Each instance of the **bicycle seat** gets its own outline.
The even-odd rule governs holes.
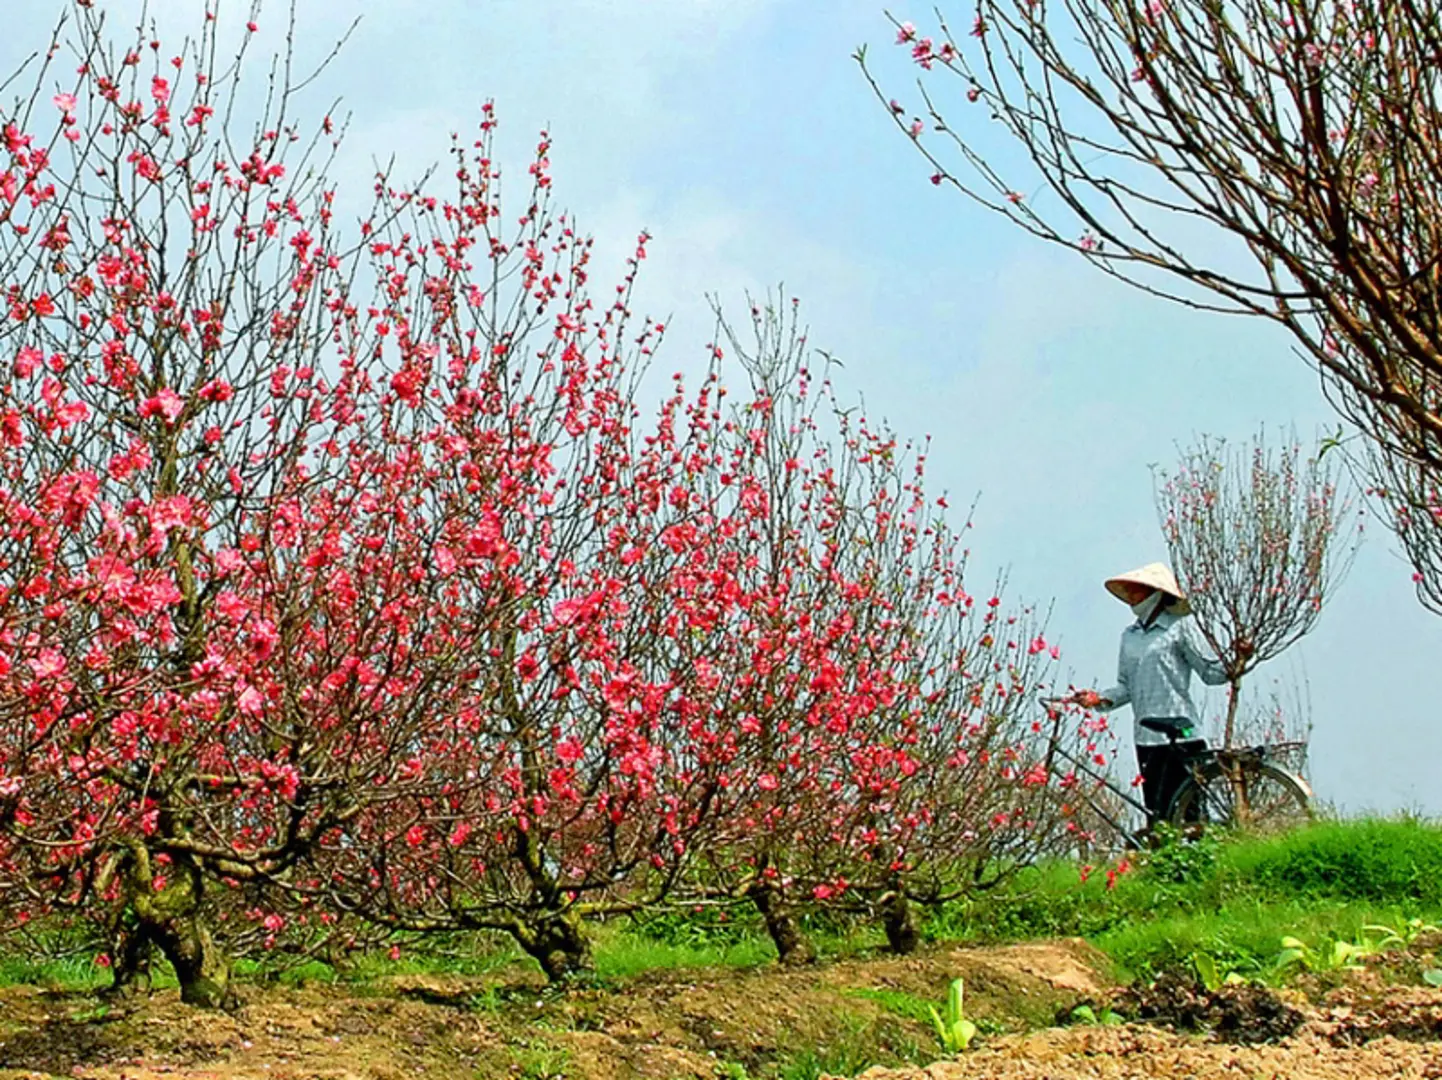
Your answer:
[[[1192,726],[1182,721],[1167,719],[1142,719],[1139,725],[1148,730],[1165,735],[1172,742],[1189,738],[1192,733]]]

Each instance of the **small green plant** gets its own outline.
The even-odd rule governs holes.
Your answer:
[[[1088,1004],[1082,1004],[1075,1007],[1070,1013],[1070,1017],[1073,1023],[1098,1026],[1116,1026],[1125,1022],[1123,1017],[1109,1007],[1104,1006],[1098,1011]]]
[[[1422,973],[1422,979],[1426,984],[1435,988],[1442,988],[1442,969],[1433,968],[1427,970]]]
[[[743,1063],[736,1061],[723,1061],[717,1065],[717,1080],[751,1080],[749,1072]]]
[[[492,984],[486,986],[481,990],[469,996],[466,1000],[466,1007],[473,1012],[493,1017],[499,1016],[505,1003],[503,992],[497,985]]]
[[[1224,971],[1210,954],[1200,952],[1193,955],[1192,960],[1199,981],[1207,991],[1214,992],[1224,986],[1246,983],[1246,977],[1235,970],[1229,969]]]
[[[1362,960],[1376,952],[1370,945],[1338,939],[1333,940],[1329,946],[1313,947],[1293,936],[1287,936],[1281,940],[1281,951],[1273,965],[1278,972],[1284,972],[1297,967],[1315,973],[1355,970],[1362,968]]]
[[[522,1080],[560,1080],[565,1076],[571,1053],[563,1047],[558,1047],[539,1039],[526,1039],[512,1052]]]
[[[966,1051],[978,1030],[976,1024],[964,1016],[964,986],[962,978],[952,980],[949,988],[945,1016],[934,1006],[929,1007],[931,1018],[943,1051],[949,1055]]]
[[[104,1021],[110,1014],[110,1007],[104,1003],[78,1011],[70,1017],[71,1022],[78,1024],[96,1023]]]
[[[1437,926],[1425,922],[1419,917],[1414,917],[1394,927],[1381,924],[1366,925],[1362,927],[1363,934],[1375,936],[1375,940],[1371,944],[1374,949],[1379,950],[1394,948],[1409,949],[1421,936],[1442,933]]]
[[[1217,864],[1221,844],[1214,834],[1204,833],[1197,837],[1188,837],[1175,827],[1167,823],[1159,823],[1152,832],[1156,847],[1146,856],[1143,866],[1145,876],[1155,882],[1172,885],[1192,885],[1211,877]]]

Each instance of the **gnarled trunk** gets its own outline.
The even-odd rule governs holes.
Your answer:
[[[157,923],[150,930],[151,937],[175,970],[183,1002],[207,1008],[221,1008],[230,1000],[230,971],[228,959],[195,913],[173,916]]]
[[[517,827],[514,833],[514,853],[530,879],[533,889],[532,900],[543,913],[515,921],[509,929],[518,944],[539,963],[551,983],[570,981],[593,972],[594,963],[591,945],[576,914],[562,909],[563,891],[536,831]],[[527,762],[526,775],[534,778],[541,769],[534,749],[523,742],[523,755]],[[510,634],[508,647],[514,648],[514,636]]]
[[[122,920],[117,918],[117,925],[112,929],[111,940],[112,985],[105,992],[116,995],[125,995],[138,990],[149,991],[151,984],[151,939],[141,928],[121,925]]]
[[[770,883],[762,883],[751,887],[750,896],[757,909],[776,948],[780,962],[787,965],[795,965],[811,963],[817,959],[815,948],[802,929],[791,908],[778,888]]]
[[[897,888],[883,897],[880,904],[883,927],[890,951],[899,955],[906,955],[915,951],[920,941],[920,932],[915,908],[901,889]]]
[[[181,860],[171,867],[171,878],[159,892],[154,889],[149,853],[138,845],[133,850],[129,878],[129,905],[137,924],[127,937],[115,980],[120,989],[143,973],[151,946],[158,948],[174,970],[183,1002],[207,1008],[222,1008],[230,1002],[230,968],[228,958],[209,932],[202,915],[203,877],[197,865]]]
[[[533,922],[517,924],[511,932],[520,946],[539,963],[548,980],[554,983],[569,981],[588,975],[594,971],[594,960],[591,943],[575,915],[563,914],[548,916]]]

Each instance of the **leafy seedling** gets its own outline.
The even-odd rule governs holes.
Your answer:
[[[956,978],[950,985],[944,1016],[935,1006],[930,1006],[930,1014],[942,1049],[949,1055],[966,1051],[977,1033],[977,1025],[964,1016],[964,988],[962,979]]]
[[[1072,1010],[1070,1016],[1074,1022],[1088,1025],[1105,1026],[1116,1026],[1124,1023],[1124,1018],[1109,1007],[1102,1007],[1100,1014],[1088,1004],[1081,1004]]]
[[[1222,971],[1213,957],[1205,953],[1196,953],[1192,959],[1200,983],[1209,992],[1214,992],[1224,986],[1244,984],[1247,979],[1235,970]]]
[[[1363,959],[1374,954],[1376,950],[1370,946],[1339,939],[1332,942],[1330,948],[1313,948],[1294,936],[1286,936],[1281,941],[1282,950],[1275,961],[1275,969],[1282,971],[1298,966],[1314,973],[1361,969]]]
[[[1424,922],[1421,918],[1414,917],[1395,927],[1379,924],[1363,926],[1362,930],[1365,935],[1375,935],[1376,939],[1372,946],[1378,950],[1396,947],[1404,949],[1410,948],[1421,935],[1439,933],[1439,927]]]

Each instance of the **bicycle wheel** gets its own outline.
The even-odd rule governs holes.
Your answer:
[[[1304,782],[1286,770],[1261,761],[1242,759],[1231,763],[1235,780],[1221,760],[1212,760],[1196,769],[1177,791],[1166,816],[1173,825],[1218,825],[1267,832],[1283,831],[1311,821],[1310,793]]]

